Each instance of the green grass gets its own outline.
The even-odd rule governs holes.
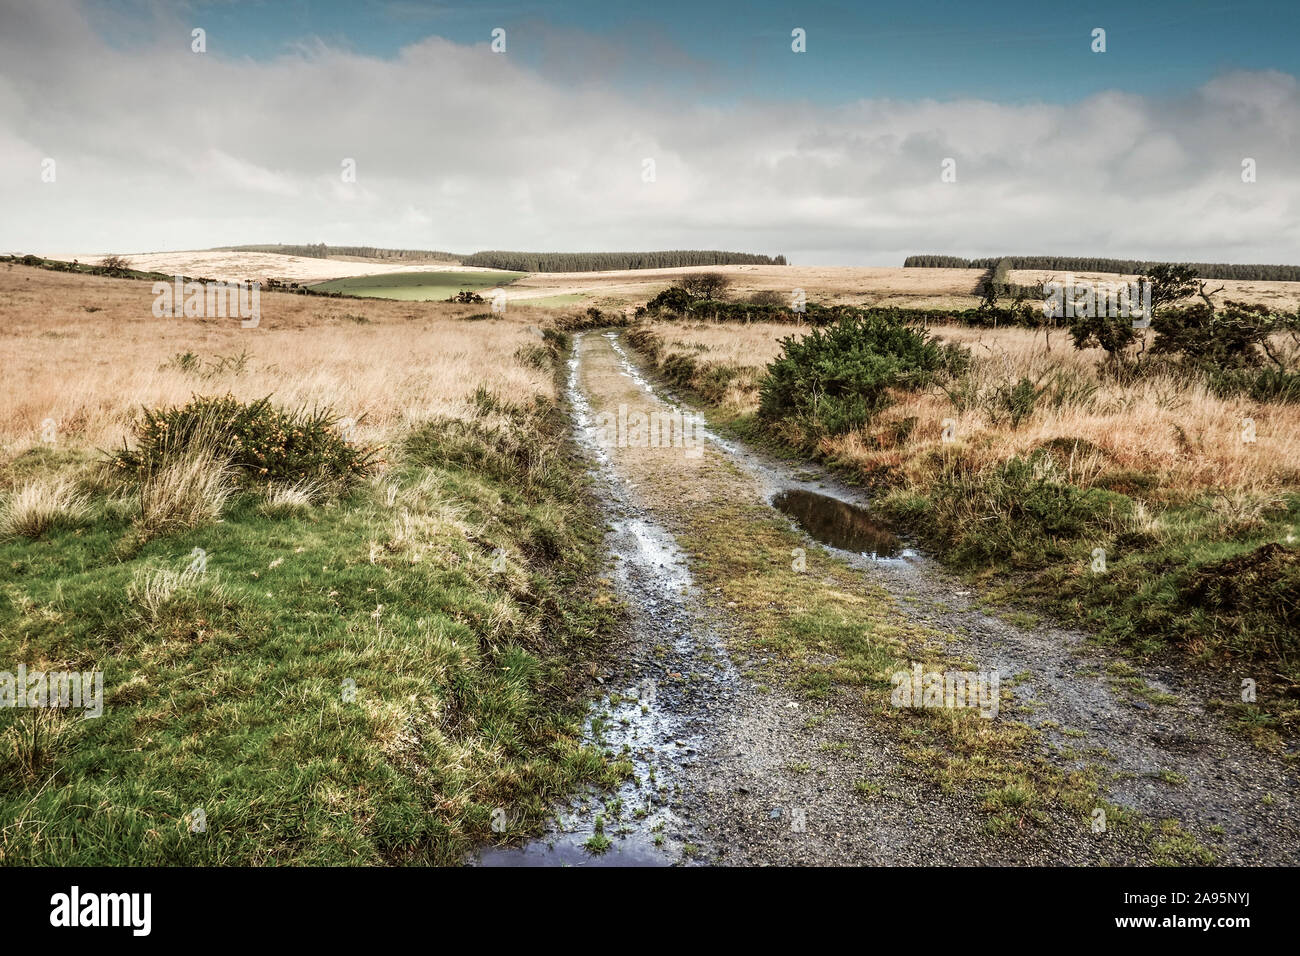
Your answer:
[[[420,427],[386,480],[285,518],[266,518],[252,492],[237,498],[218,523],[143,541],[132,534],[132,499],[100,489],[83,526],[52,530],[38,540],[0,540],[0,668],[102,669],[105,687],[104,716],[87,720],[54,711],[4,709],[0,714],[0,857],[10,864],[62,865],[455,863],[472,845],[490,838],[493,808],[504,807],[513,834],[537,829],[555,801],[583,784],[612,784],[621,770],[580,743],[585,662],[603,652],[613,605],[599,580],[599,536],[574,464],[563,451],[562,417],[553,410],[510,410],[511,429],[437,420]],[[185,571],[195,547],[207,553],[207,570],[151,609],[132,597],[132,585],[161,569]],[[25,473],[78,468],[78,462],[43,451],[0,472],[1,487]],[[509,442],[549,443],[551,454],[511,468]],[[189,816],[200,808],[207,832],[190,833]],[[498,548],[508,556],[504,573],[492,570]],[[390,508],[386,484],[399,489]]]
[[[901,615],[882,589],[864,584],[857,574],[826,553],[808,551],[806,573],[792,572],[788,555],[803,539],[761,505],[729,500],[696,502],[689,524],[677,538],[693,559],[693,570],[704,594],[716,592],[712,603],[725,606],[728,619],[744,624],[730,635],[750,657],[770,662],[755,666],[748,677],[788,688],[808,702],[844,706],[844,688],[851,688],[863,707],[862,718],[905,740],[904,757],[944,792],[987,790],[998,796],[985,807],[994,828],[1023,818],[1040,822],[1050,810],[1086,818],[1096,804],[1097,782],[1092,768],[1064,773],[1038,754],[1038,733],[1011,719],[985,720],[968,711],[900,710],[890,706],[891,675],[919,661],[942,670],[962,665],[941,655],[939,635]],[[1033,805],[1033,813],[1012,812],[1014,800],[1024,793]],[[810,773],[811,763],[796,763],[783,768],[790,773]],[[726,537],[715,534],[718,526],[729,529]],[[1004,833],[1018,832],[1008,824]]]
[[[379,275],[350,277],[328,281],[310,287],[313,291],[341,293],[354,296],[373,297],[411,301],[439,301],[448,299],[461,290],[481,291],[506,286],[526,273],[495,271],[429,271],[425,272],[401,272]]]

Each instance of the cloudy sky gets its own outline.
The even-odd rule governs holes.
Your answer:
[[[265,242],[318,242],[435,249],[624,250],[709,247],[786,255],[798,265],[898,265],[907,253],[1104,255],[1163,259],[1300,263],[1300,4],[1286,2],[868,2],[820,3],[418,2],[414,0],[239,2],[0,0],[0,252],[143,252]],[[1095,28],[1105,29],[1105,52],[1093,52]],[[804,31],[806,51],[792,50],[795,29]],[[203,29],[206,52],[195,52],[194,30]],[[1254,161],[1254,182],[1242,182],[1247,159]],[[956,182],[942,181],[948,159]]]

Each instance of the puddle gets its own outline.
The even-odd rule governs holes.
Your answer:
[[[680,731],[656,700],[656,682],[648,678],[640,685],[604,697],[590,711],[584,733],[585,744],[632,763],[634,773],[612,794],[590,788],[559,811],[545,835],[519,845],[484,848],[478,855],[477,865],[491,867],[542,866],[634,867],[667,867],[680,859],[680,848],[673,839],[682,823],[670,807],[671,797],[664,784],[676,780],[673,739]],[[592,847],[600,839],[607,848],[594,853]]]
[[[903,557],[904,545],[902,541],[879,525],[865,510],[835,498],[804,490],[793,489],[781,492],[773,498],[772,505],[794,519],[807,533],[820,542],[842,550],[882,558]]]
[[[637,637],[637,646],[628,649],[628,671],[615,680],[614,688],[591,706],[584,725],[584,744],[631,765],[631,774],[613,793],[590,790],[559,806],[544,835],[517,844],[482,848],[473,861],[482,866],[667,866],[689,862],[687,850],[694,836],[690,821],[680,812],[684,772],[697,764],[712,713],[699,705],[719,700],[736,681],[736,674],[718,638],[702,627],[692,611],[699,598],[686,561],[671,535],[628,501],[628,485],[615,472],[609,451],[597,442],[592,405],[579,384],[582,333],[575,336],[566,391],[574,415],[576,435],[592,459],[592,473],[607,507],[606,545],[614,561],[612,577],[629,610],[629,627]],[[700,677],[703,687],[686,678]]]

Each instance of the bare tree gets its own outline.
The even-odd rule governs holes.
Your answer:
[[[683,277],[677,282],[678,286],[694,296],[705,299],[720,300],[724,299],[732,281],[730,277],[721,273],[713,272],[691,274]]]

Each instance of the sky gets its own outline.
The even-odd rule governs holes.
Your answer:
[[[157,251],[264,242],[355,244],[468,252],[484,249],[596,251],[706,248],[780,254],[801,265],[899,265],[909,253],[1094,255],[1169,260],[1300,263],[1300,5],[1292,2],[848,2],[417,2],[413,0],[214,2],[0,0],[0,251],[50,254]]]

